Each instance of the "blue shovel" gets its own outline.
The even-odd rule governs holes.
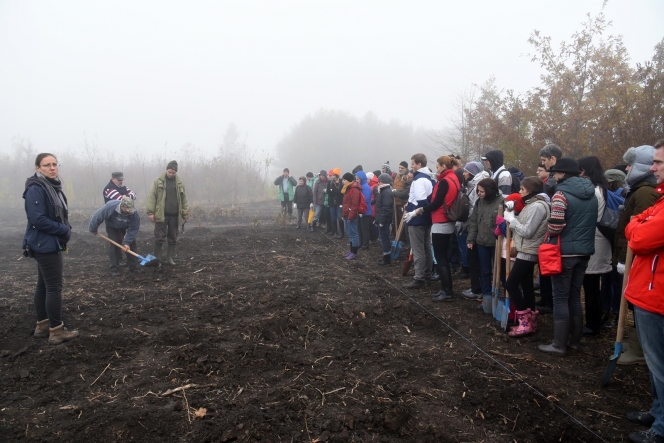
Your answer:
[[[391,258],[396,261],[400,255],[403,243],[399,240],[401,236],[405,222],[402,217],[401,223],[397,229],[395,236],[395,240],[392,242],[391,249]],[[395,227],[396,225],[396,206],[395,209],[395,214],[394,212],[395,220]],[[404,217],[406,213],[404,210]]]
[[[147,257],[144,257],[130,250],[129,249],[128,253],[133,255],[141,260],[140,266],[159,266],[159,262],[154,255],[148,254]],[[102,238],[121,249],[124,249],[123,246],[103,235],[98,233],[97,235]]]

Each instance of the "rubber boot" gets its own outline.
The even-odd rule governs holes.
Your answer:
[[[491,315],[492,311],[492,295],[488,295],[484,294],[482,300],[482,308],[484,313],[488,315]]]
[[[167,264],[172,266],[176,264],[173,260],[173,259],[175,252],[176,245],[174,244],[168,244],[167,257]]]
[[[157,259],[160,263],[163,263],[163,244],[159,243],[155,243],[154,248],[154,254]]]
[[[441,288],[443,292],[453,298],[453,284],[451,271],[449,267],[443,269],[441,266],[437,266],[438,269],[439,279],[441,283]]]
[[[345,227],[343,222],[342,220],[339,224],[339,233],[338,237],[339,239],[343,239],[345,234]]]
[[[64,322],[62,324],[54,328],[49,328],[49,337],[48,344],[59,344],[65,341],[71,340],[79,335],[78,331],[74,330],[69,332],[64,326]]]
[[[44,338],[49,337],[49,319],[44,319],[46,320],[39,321],[36,323],[36,327],[33,335],[37,338]]]
[[[329,229],[329,234],[334,238],[336,238],[337,232],[337,225],[336,221],[331,221],[331,219],[328,223]]]
[[[529,335],[534,332],[532,327],[531,318],[531,309],[529,308],[522,311],[516,311],[515,314],[518,324],[517,326],[512,328],[512,330],[507,334],[511,337],[520,337]]]
[[[532,311],[531,309],[530,316],[530,320],[532,331],[532,333],[536,333],[538,329],[538,321],[539,311]]]
[[[637,332],[635,327],[630,327],[628,334],[628,342],[629,346],[626,351],[621,354],[616,364],[623,365],[644,365],[646,364],[643,352],[638,337]]]
[[[570,335],[569,340],[567,346],[572,350],[577,350],[579,346],[583,333],[583,317],[580,316],[576,317],[570,317]]]
[[[569,338],[570,326],[570,319],[565,319],[563,320],[554,320],[554,340],[549,344],[543,345],[539,345],[538,349],[543,352],[552,353],[563,355],[566,353],[567,343]]]

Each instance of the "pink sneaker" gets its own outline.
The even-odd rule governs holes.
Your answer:
[[[350,253],[350,254],[346,256],[346,259],[350,260],[354,260],[358,258],[358,255],[353,253]]]

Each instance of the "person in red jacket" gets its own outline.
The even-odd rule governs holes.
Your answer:
[[[342,206],[342,217],[344,221],[346,231],[348,235],[350,243],[350,251],[345,255],[346,259],[351,260],[357,259],[360,243],[358,231],[359,208],[362,190],[361,186],[356,180],[352,173],[345,173],[343,176],[343,187],[341,191],[343,195]]]
[[[625,229],[625,236],[634,256],[632,264],[624,294],[625,298],[634,305],[634,315],[638,335],[651,376],[651,388],[654,399],[650,411],[631,412],[626,415],[630,421],[651,427],[647,430],[630,433],[629,437],[632,442],[664,442],[664,341],[662,337],[664,330],[664,200],[660,197],[652,206],[633,218]],[[655,152],[651,169],[657,181],[656,193],[664,196],[664,139],[655,144]]]
[[[455,167],[459,166],[458,159],[445,155],[437,159],[436,167],[438,181],[433,189],[431,203],[416,210],[415,214],[431,214],[432,222],[432,243],[441,285],[441,290],[433,294],[432,301],[438,302],[449,301],[453,300],[453,286],[451,270],[448,258],[448,249],[451,237],[455,229],[455,221],[449,220],[445,212],[445,207],[449,208],[456,198],[461,187],[457,177],[454,172]]]

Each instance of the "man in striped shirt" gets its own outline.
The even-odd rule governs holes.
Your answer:
[[[112,200],[121,200],[124,195],[129,196],[132,200],[136,200],[136,194],[127,187],[123,185],[124,178],[122,172],[113,172],[111,179],[105,188],[103,192],[104,202],[106,203]]]

